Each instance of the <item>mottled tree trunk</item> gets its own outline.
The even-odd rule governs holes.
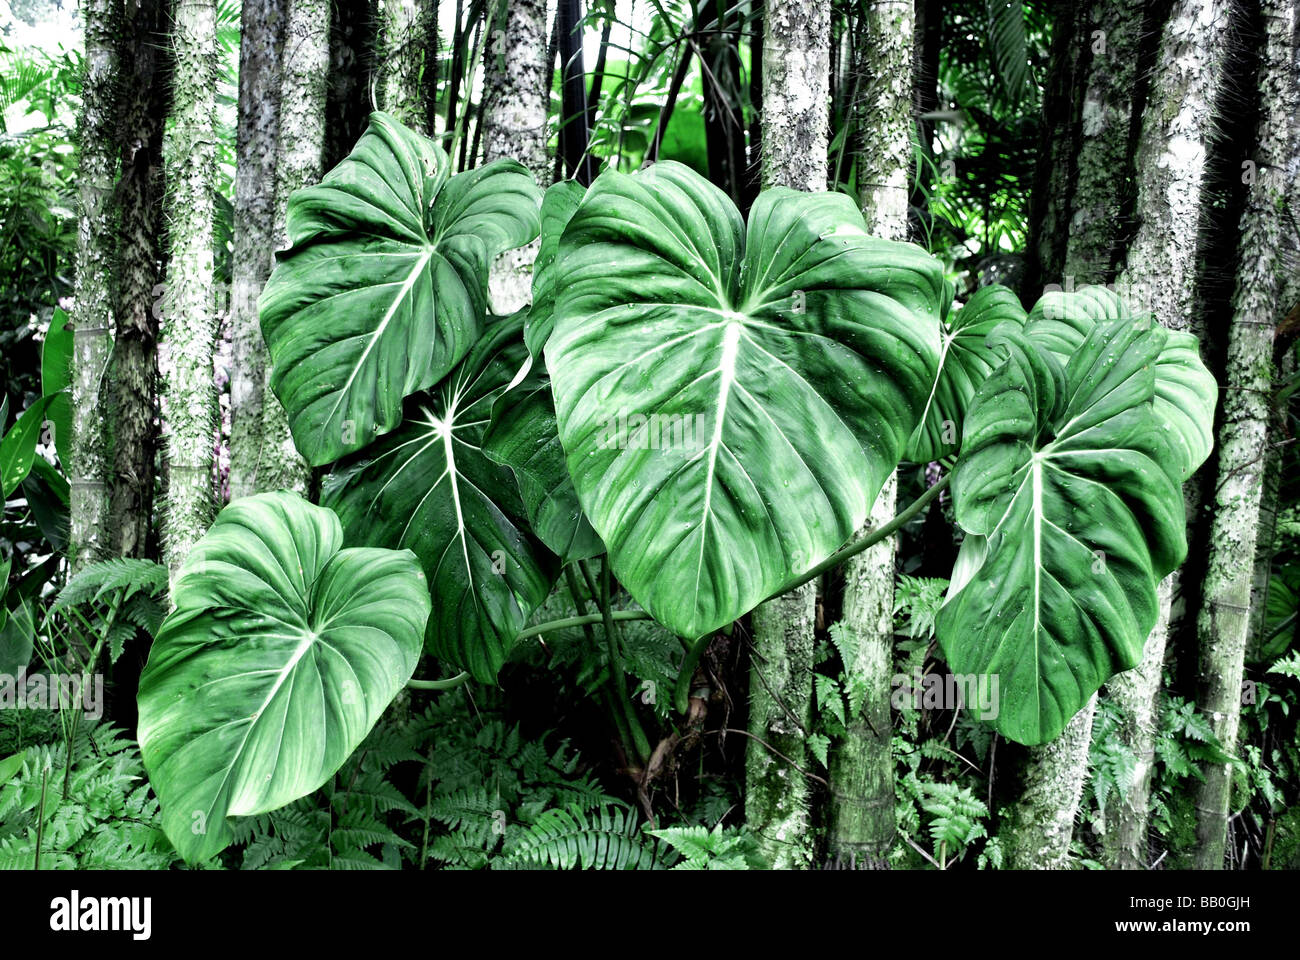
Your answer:
[[[806,778],[795,766],[807,768],[803,737],[811,718],[815,581],[763,605],[754,614],[753,658],[751,671],[749,731],[752,737],[747,746],[745,815],[770,861],[777,869],[808,866],[812,856],[809,832],[809,793]],[[762,56],[763,84],[763,184],[812,191],[825,190],[827,170],[830,19],[830,0],[782,0],[767,6]]]
[[[280,108],[281,62],[288,0],[243,0],[241,32],[230,321],[232,342],[231,382],[230,492],[232,500],[258,491],[258,470],[263,444],[263,412],[268,360],[259,325],[258,298],[274,263],[276,158]]]
[[[516,158],[530,170],[540,187],[549,183],[550,167],[547,148],[550,71],[546,61],[548,36],[545,0],[520,0],[509,4],[501,34],[486,45],[482,134],[485,162],[504,157]],[[489,295],[494,313],[509,314],[531,302],[531,269],[540,242],[536,241],[523,248],[503,254],[494,264],[489,279]]]
[[[393,115],[410,128],[430,136],[435,133],[431,123],[436,64],[433,57],[435,45],[430,42],[436,30],[430,5],[422,0],[381,0],[382,22],[382,47],[378,65],[380,101],[383,109]]]
[[[81,7],[86,32],[77,182],[79,203],[72,324],[74,328],[74,355],[72,367],[72,435],[67,464],[71,485],[69,555],[73,571],[107,556],[110,550],[108,471],[111,461],[110,439],[103,413],[112,344],[116,298],[115,218],[111,200],[118,167],[116,127],[119,84],[117,46],[122,10],[117,0],[90,0]]]
[[[893,642],[893,604],[896,539],[890,537],[847,561],[842,624],[858,638],[856,662],[843,664],[847,675],[861,678],[866,690],[861,716],[850,723],[846,740],[835,745],[830,764],[830,854],[837,859],[879,861],[886,855],[895,838],[894,787],[890,707]],[[912,141],[913,2],[906,0],[870,5],[860,21],[856,65],[858,100],[853,104],[861,206],[869,233],[896,241],[907,240]],[[889,522],[894,516],[898,480],[890,474],[859,537]]]
[[[1006,853],[1008,867],[1015,869],[1061,869],[1067,867],[1075,818],[1083,786],[1083,779],[1076,772],[1086,768],[1096,701],[1095,695],[1070,722],[1058,738],[1034,750],[1029,761],[1020,772],[1019,780],[1021,792],[998,833]]]
[[[1286,179],[1297,144],[1292,142],[1293,111],[1297,108],[1297,80],[1292,51],[1298,10],[1291,0],[1266,0],[1260,5],[1267,39],[1258,79],[1259,118],[1253,183],[1249,185],[1240,226],[1242,240],[1225,372],[1227,381],[1218,441],[1218,476],[1202,605],[1196,628],[1200,645],[1201,705],[1225,751],[1235,753],[1240,715],[1243,666],[1249,623],[1250,597],[1264,464],[1267,449],[1274,331],[1286,308],[1281,302],[1284,238],[1287,194],[1295,186]],[[1221,764],[1208,767],[1196,798],[1197,828],[1196,868],[1222,868],[1231,791],[1231,765]]]
[[[1223,52],[1228,42],[1228,4],[1222,0],[1197,0],[1177,4],[1163,28],[1152,84],[1143,116],[1135,158],[1136,200],[1133,212],[1137,226],[1118,287],[1134,307],[1152,311],[1163,326],[1179,330],[1191,329],[1197,312],[1198,237],[1205,213],[1203,199],[1206,154],[1212,131],[1213,108],[1222,79]],[[1148,811],[1160,688],[1174,596],[1178,589],[1177,571],[1159,585],[1157,622],[1146,642],[1140,665],[1109,680],[1106,693],[1118,708],[1122,720],[1117,735],[1137,758],[1130,788],[1107,809],[1105,847],[1108,864],[1120,869],[1144,869],[1148,862]],[[1188,517],[1196,516],[1199,501],[1194,483],[1187,486]]]
[[[167,112],[167,3],[163,0],[142,0],[127,4],[121,41],[123,63],[130,65],[129,82],[123,98],[120,135],[122,173],[118,189],[120,216],[119,239],[120,281],[110,391],[114,444],[111,501],[110,542],[113,556],[150,557],[155,549],[152,520],[156,466],[157,321],[153,309],[162,281],[161,258],[162,154],[163,120]]]
[[[274,177],[274,247],[281,250],[289,245],[286,223],[287,202],[293,191],[318,182],[323,174],[322,166],[325,143],[327,77],[330,58],[329,44],[330,0],[288,0],[288,15],[282,54],[279,119]],[[312,472],[295,448],[283,407],[270,389],[268,365],[263,383],[261,446],[254,483],[254,490],[290,490],[306,495]]]
[[[1138,93],[1137,76],[1144,4],[1133,0],[1113,0],[1060,11],[1057,82],[1049,96],[1059,105],[1069,105],[1054,122],[1041,162],[1054,166],[1039,186],[1052,194],[1039,202],[1040,221],[1034,282],[1069,289],[1089,283],[1112,283],[1121,236],[1120,219],[1125,179],[1121,174],[1131,163],[1131,122]],[[1023,790],[1010,811],[1002,834],[1016,866],[1027,869],[1054,869],[1066,865],[1075,819],[1088,771],[1089,741],[1096,701],[1093,696],[1056,741],[1028,750],[1018,770]]]
[[[213,0],[177,0],[173,28],[173,111],[164,146],[165,173],[168,190],[169,252],[162,336],[164,417],[168,491],[163,533],[163,555],[173,575],[212,520],[215,504],[214,447],[217,422],[217,398],[213,377],[213,359],[216,330],[213,250],[216,132],[215,122],[216,64],[215,6]]]

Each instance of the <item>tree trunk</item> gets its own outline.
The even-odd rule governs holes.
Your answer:
[[[325,143],[327,79],[330,59],[329,40],[330,0],[289,0],[281,66],[280,102],[274,182],[274,247],[281,250],[289,245],[286,223],[287,204],[291,192],[320,181]],[[298,453],[292,439],[284,409],[269,387],[269,365],[264,374],[260,454],[254,480],[255,491],[284,489],[307,495],[312,471]]]
[[[1086,768],[1096,701],[1096,695],[1070,722],[1058,738],[1033,751],[1030,762],[1020,771],[1021,794],[999,832],[1006,854],[1008,867],[1015,869],[1061,869],[1067,867],[1075,818],[1084,782],[1076,772]]]
[[[429,42],[435,34],[436,26],[423,0],[382,0],[383,46],[379,65],[381,102],[383,109],[412,129],[431,136],[435,133],[430,122],[436,67],[433,56],[435,44]]]
[[[208,526],[214,514],[214,448],[218,412],[213,365],[216,329],[213,256],[214,242],[216,54],[215,6],[213,0],[177,0],[172,38],[174,55],[173,111],[164,146],[165,173],[169,194],[170,251],[162,333],[165,437],[168,471],[168,499],[163,534],[163,554],[173,575]]]
[[[1222,79],[1222,51],[1227,47],[1228,4],[1222,0],[1178,3],[1164,26],[1152,84],[1143,115],[1135,159],[1137,194],[1133,212],[1137,226],[1118,287],[1134,306],[1152,311],[1161,324],[1175,330],[1191,329],[1197,312],[1198,244],[1204,213],[1205,159],[1212,131],[1213,108]],[[1122,715],[1117,735],[1137,759],[1130,787],[1106,812],[1105,859],[1115,869],[1145,869],[1148,863],[1148,810],[1160,689],[1174,597],[1178,590],[1179,575],[1176,570],[1159,585],[1157,622],[1146,642],[1140,665],[1109,680],[1106,693]],[[1186,487],[1188,517],[1196,517],[1199,500],[1194,482]]]
[[[897,538],[891,537],[848,560],[841,623],[858,638],[858,662],[844,664],[846,674],[864,679],[863,716],[850,723],[846,741],[835,746],[830,765],[830,855],[836,859],[882,861],[895,839],[894,784],[890,707],[893,652],[893,600]],[[855,66],[859,96],[853,105],[860,198],[868,232],[882,239],[907,240],[912,141],[913,2],[905,0],[872,5],[863,16]],[[897,484],[896,474],[890,474],[859,537],[894,518]]]
[[[759,607],[755,612],[750,691],[749,742],[747,746],[745,816],[774,868],[806,867],[811,861],[807,780],[796,766],[807,768],[803,736],[810,724],[816,590],[815,581]],[[763,69],[763,186],[781,185],[807,191],[825,190],[827,177],[830,16],[830,0],[784,0],[769,5],[764,17]]]
[[[1287,195],[1291,186],[1286,177],[1297,145],[1292,142],[1292,113],[1297,107],[1297,85],[1293,57],[1297,10],[1290,0],[1265,0],[1260,4],[1266,39],[1257,88],[1260,107],[1253,183],[1249,186],[1240,226],[1242,238],[1227,357],[1223,417],[1218,439],[1218,477],[1202,606],[1197,625],[1203,691],[1199,702],[1225,752],[1236,752],[1244,658],[1249,623],[1250,597],[1264,464],[1267,450],[1274,332],[1286,306],[1281,303],[1284,238]],[[1196,798],[1197,828],[1196,868],[1221,869],[1223,862],[1231,789],[1231,765],[1221,764],[1208,767]]]
[[[1139,109],[1137,75],[1145,5],[1139,0],[1113,0],[1061,11],[1057,75],[1048,96],[1063,109],[1043,145],[1042,163],[1050,165],[1050,173],[1038,185],[1052,193],[1037,205],[1042,214],[1036,251],[1035,282],[1069,290],[1090,283],[1112,283],[1121,236],[1120,219],[1125,178],[1116,174],[1131,164],[1131,119]],[[1088,774],[1089,743],[1096,701],[1094,696],[1056,741],[1028,750],[1019,768],[1022,792],[1011,808],[1004,833],[1016,866],[1028,869],[1056,869],[1067,863],[1075,818]]]
[[[546,61],[548,36],[545,0],[519,0],[508,5],[503,31],[487,45],[484,77],[483,142],[485,163],[505,156],[517,159],[531,171],[539,186],[547,186],[550,172],[547,144],[550,71]],[[494,264],[489,279],[489,296],[493,311],[503,315],[520,309],[531,301],[531,270],[540,242],[536,241],[523,248],[503,254]]]
[[[122,10],[116,0],[89,0],[83,6],[85,46],[78,180],[79,209],[72,322],[74,329],[74,356],[72,374],[72,434],[68,462],[71,492],[69,558],[73,572],[110,554],[108,469],[111,461],[110,440],[102,412],[107,396],[105,388],[112,347],[115,307],[115,224],[111,200],[118,167],[116,128],[119,89],[117,43]]]
[[[346,157],[365,130],[371,106],[371,80],[374,73],[378,40],[379,18],[376,0],[334,0],[332,5],[330,82],[327,98],[327,124],[324,169],[330,170]]]
[[[126,5],[122,44],[123,61],[131,65],[130,81],[121,116],[122,173],[118,189],[120,215],[119,238],[120,281],[110,391],[114,443],[110,531],[111,552],[114,556],[147,557],[154,555],[153,514],[156,454],[157,324],[153,307],[162,281],[160,232],[163,189],[162,168],[163,119],[167,112],[167,50],[165,43],[167,5],[165,0],[144,0]]]
[[[232,350],[231,383],[230,495],[232,499],[257,492],[259,463],[263,446],[263,416],[268,360],[259,325],[258,298],[274,264],[276,152],[280,118],[281,61],[289,0],[245,0],[242,9],[232,268],[231,315]]]

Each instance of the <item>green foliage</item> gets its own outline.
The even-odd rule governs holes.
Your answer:
[[[162,626],[141,678],[138,700],[141,751],[163,805],[163,823],[169,837],[189,862],[206,861],[234,838],[229,818],[264,813],[298,799],[326,782],[358,745],[415,670],[431,600],[412,554],[373,548],[341,548],[343,536],[337,516],[286,492],[244,497],[226,507],[177,572],[172,595],[174,609]]]
[[[161,828],[158,804],[143,779],[143,767],[135,744],[123,738],[119,730],[102,724],[82,724],[70,743],[29,747],[17,757],[0,760],[0,785],[0,869],[32,869],[36,864],[39,838],[39,861],[41,869],[165,869],[178,859]]]
[[[936,261],[912,246],[870,238],[854,203],[842,194],[804,194],[778,187],[759,194],[746,225],[729,197],[681,164],[664,162],[630,176],[607,170],[593,184],[562,235],[555,265],[554,330],[545,347],[560,437],[578,497],[622,584],[656,619],[683,637],[696,638],[733,621],[843,544],[860,525],[920,416],[938,363],[938,320],[942,281]],[[804,348],[825,339],[836,341],[836,349]]]
[[[487,270],[497,255],[537,237],[540,196],[528,171],[515,161],[502,160],[450,177],[450,161],[439,145],[407,129],[387,114],[376,112],[353,152],[318,185],[296,191],[288,201],[287,230],[293,246],[280,257],[260,299],[261,326],[272,359],[271,385],[286,411],[298,451],[313,465],[323,465],[356,451],[401,424],[403,398],[436,384],[474,347],[485,327]]]
[[[1135,666],[1157,615],[1156,586],[1187,554],[1182,484],[1206,456],[1216,388],[1193,348],[1146,317],[1125,317],[1115,295],[1083,293],[1032,313],[1026,327],[1004,324],[991,337],[1009,356],[978,388],[963,427],[963,449],[952,486],[958,522],[967,533],[988,539],[963,543],[963,555],[977,548],[980,554],[955,581],[938,619],[938,636],[951,669],[962,674],[1001,674],[997,729],[1008,738],[1031,745],[1053,739],[1110,675]],[[1092,307],[1100,301],[1112,310],[1097,316]]]
[[[711,830],[699,825],[684,827],[673,827],[646,831],[665,842],[683,858],[672,870],[734,870],[769,869],[756,840],[745,828],[725,828],[719,824]]]
[[[430,588],[437,599],[426,631],[429,651],[467,670],[479,681],[492,683],[528,617],[546,597],[558,573],[553,557],[526,526],[525,509],[513,472],[485,455],[482,440],[494,404],[526,358],[520,314],[495,319],[467,357],[400,427],[336,469],[324,484],[323,503],[339,515],[350,544],[410,549],[419,560]]]

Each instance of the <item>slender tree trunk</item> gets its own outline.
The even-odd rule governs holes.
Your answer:
[[[1070,722],[1058,738],[1034,750],[1030,760],[1020,772],[1021,793],[999,832],[1006,853],[1008,866],[1014,869],[1060,869],[1068,866],[1070,844],[1083,783],[1076,771],[1086,768],[1096,701],[1096,695]]]
[[[72,374],[72,434],[68,468],[71,488],[69,557],[73,571],[110,554],[108,470],[111,459],[110,439],[102,412],[107,399],[106,383],[112,348],[116,291],[115,225],[112,198],[118,166],[116,135],[119,85],[117,47],[122,8],[117,0],[90,0],[81,7],[85,32],[85,67],[83,76],[78,175],[79,208],[73,309],[74,355]]]
[[[844,664],[847,675],[861,677],[866,687],[862,717],[850,723],[847,740],[835,746],[830,765],[830,854],[837,859],[881,861],[895,840],[894,785],[890,707],[893,652],[893,601],[897,539],[892,537],[853,557],[847,564],[842,624],[858,638],[858,662]],[[899,242],[907,239],[912,143],[912,125],[914,8],[911,0],[871,5],[862,16],[855,68],[858,97],[853,105],[861,205],[869,233]],[[897,476],[890,474],[859,536],[894,519]]]
[[[1264,0],[1260,6],[1267,39],[1258,80],[1259,119],[1253,183],[1249,186],[1240,226],[1242,238],[1226,366],[1227,387],[1218,442],[1219,483],[1213,497],[1214,509],[1203,602],[1197,624],[1203,692],[1199,702],[1225,752],[1236,752],[1244,657],[1249,623],[1251,583],[1260,510],[1262,474],[1267,448],[1274,331],[1286,308],[1281,302],[1284,234],[1288,228],[1286,199],[1293,186],[1286,178],[1297,145],[1292,142],[1293,111],[1297,108],[1297,84],[1293,56],[1297,10],[1292,0]],[[1231,765],[1209,766],[1197,795],[1197,869],[1222,868],[1231,790]]]
[[[1121,236],[1120,221],[1125,177],[1116,174],[1131,165],[1131,121],[1140,108],[1137,77],[1144,11],[1141,0],[1112,0],[1060,11],[1057,73],[1047,98],[1062,108],[1043,145],[1045,153],[1041,160],[1052,168],[1037,185],[1051,194],[1039,200],[1040,221],[1033,282],[1071,289],[1090,283],[1112,283]],[[1022,789],[1010,812],[1002,834],[1014,865],[1023,869],[1054,869],[1066,866],[1075,819],[1088,771],[1089,746],[1096,700],[1093,696],[1056,741],[1027,750],[1017,769]]]
[[[1131,241],[1119,287],[1134,306],[1153,311],[1161,325],[1178,330],[1192,329],[1197,312],[1198,239],[1206,215],[1203,195],[1206,155],[1212,131],[1211,117],[1222,79],[1222,53],[1228,43],[1228,4],[1223,0],[1179,2],[1164,25],[1151,88],[1143,115],[1135,160],[1137,192],[1133,215],[1138,228]],[[1160,689],[1174,597],[1178,589],[1179,574],[1175,571],[1159,585],[1157,622],[1147,640],[1140,665],[1109,680],[1106,693],[1120,712],[1119,738],[1137,759],[1129,789],[1107,809],[1105,840],[1106,860],[1115,869],[1145,869],[1148,862],[1148,810]],[[1196,517],[1199,500],[1194,482],[1187,487],[1188,517]]]
[[[430,122],[436,67],[430,41],[437,27],[424,0],[381,0],[383,23],[383,45],[379,68],[380,100],[383,108],[412,129],[433,137],[435,132]]]
[[[810,724],[816,588],[813,582],[759,607],[753,615],[754,633],[750,688],[749,742],[747,747],[745,816],[774,868],[795,868],[811,864],[808,781],[796,766],[807,769],[804,736]],[[830,14],[830,0],[780,0],[766,8],[762,62],[764,118],[762,172],[764,187],[780,185],[807,191],[825,190],[827,177]]]
[[[174,57],[173,111],[164,146],[170,232],[170,247],[162,340],[166,354],[163,367],[165,436],[168,470],[168,496],[163,539],[164,556],[173,575],[209,524],[215,509],[214,446],[218,413],[213,364],[216,329],[213,250],[214,242],[216,51],[215,5],[213,0],[177,0],[172,37]]]
[[[547,146],[550,69],[546,61],[548,36],[545,0],[518,0],[509,5],[500,36],[487,44],[484,80],[484,102],[482,126],[485,163],[505,156],[517,159],[530,170],[540,187],[549,183],[550,165]],[[494,264],[489,279],[489,295],[494,313],[509,314],[531,302],[531,267],[536,256],[539,240],[525,247],[502,255]]]
[[[258,298],[274,264],[276,155],[280,116],[281,60],[289,0],[245,0],[242,9],[232,268],[231,315],[232,352],[231,385],[230,493],[232,499],[257,492],[259,463],[263,446],[263,416],[268,360],[259,325]]]
[[[327,124],[324,169],[331,169],[346,157],[365,130],[371,108],[371,81],[374,74],[379,25],[377,0],[335,0],[332,6],[330,83],[327,98]]]
[[[126,5],[121,54],[131,70],[121,118],[122,174],[118,189],[120,216],[119,239],[120,280],[110,393],[114,442],[110,532],[111,550],[114,556],[145,557],[155,553],[152,520],[156,466],[157,323],[153,308],[162,281],[160,232],[163,189],[162,170],[163,119],[167,112],[166,0],[140,0]]]
[[[330,0],[288,0],[288,15],[281,62],[280,108],[274,176],[274,248],[287,248],[286,209],[291,192],[320,181],[325,144],[327,81],[330,57],[329,42]],[[264,373],[260,455],[255,467],[254,489],[258,491],[285,489],[306,495],[312,471],[298,453],[290,433],[285,412],[269,386],[269,365]]]
[[[1052,0],[1050,5],[1053,27],[1050,66],[1043,91],[1043,118],[1029,206],[1029,231],[1021,296],[1028,306],[1037,300],[1046,285],[1060,285],[1064,274],[1070,209],[1072,204],[1081,126],[1082,102],[1081,92],[1092,53],[1086,30],[1087,6],[1070,0]]]

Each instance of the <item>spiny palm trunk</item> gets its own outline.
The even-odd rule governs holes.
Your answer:
[[[110,393],[114,442],[110,531],[111,550],[114,556],[145,557],[154,554],[153,513],[156,456],[157,324],[153,307],[161,285],[160,248],[163,120],[167,110],[168,69],[165,37],[167,6],[164,0],[144,0],[126,5],[121,47],[123,62],[132,66],[122,107],[119,251],[120,279]]]
[[[842,624],[857,637],[857,662],[843,664],[848,677],[861,677],[866,689],[861,716],[850,723],[846,740],[836,745],[830,759],[830,855],[836,859],[882,861],[895,839],[894,784],[890,706],[893,645],[893,603],[896,539],[890,538],[853,557],[847,565]],[[868,232],[892,240],[907,240],[912,130],[914,4],[909,0],[872,5],[863,16],[855,68],[858,96],[854,108],[861,204]],[[894,519],[897,474],[888,478],[859,537]]]
[[[432,12],[422,0],[385,0],[382,6],[382,48],[380,60],[380,97],[383,108],[411,128],[430,136],[435,132],[431,124],[436,65],[433,54],[436,25]]]
[[[173,575],[208,526],[215,510],[214,444],[217,421],[217,398],[213,378],[213,358],[216,329],[213,265],[213,231],[215,163],[216,18],[214,0],[177,0],[172,39],[174,56],[173,111],[164,146],[170,232],[167,295],[164,305],[163,345],[166,353],[163,381],[168,493],[163,535],[164,556]]]
[[[286,216],[288,198],[293,191],[321,180],[325,141],[327,80],[330,56],[329,46],[330,0],[288,0],[288,13],[282,59],[279,119],[274,177],[275,205],[273,220],[275,249],[288,247]],[[261,447],[254,486],[256,490],[290,490],[306,495],[312,472],[295,448],[283,408],[269,387],[269,365],[263,384]]]
[[[484,162],[510,156],[524,164],[543,188],[549,183],[550,167],[547,148],[550,71],[547,61],[547,21],[545,0],[519,0],[508,5],[501,39],[487,45],[484,79],[484,103],[482,121]],[[505,253],[494,263],[489,280],[489,298],[495,313],[510,314],[530,302],[531,268],[537,253],[539,240],[525,247]]]
[[[231,383],[230,495],[233,499],[256,492],[263,445],[263,413],[268,360],[258,318],[258,298],[272,268],[275,233],[276,152],[279,126],[282,47],[289,0],[243,0],[241,29],[231,305],[232,362]]]
[[[1259,516],[1263,467],[1268,441],[1269,409],[1274,333],[1285,308],[1281,301],[1284,239],[1287,195],[1294,185],[1285,178],[1298,145],[1292,141],[1292,113],[1297,107],[1297,78],[1293,59],[1297,11],[1294,2],[1267,0],[1260,5],[1267,40],[1258,80],[1260,112],[1255,159],[1255,182],[1249,186],[1241,221],[1241,248],[1225,372],[1227,381],[1218,448],[1219,483],[1215,491],[1209,555],[1197,628],[1203,689],[1199,705],[1227,753],[1236,751],[1241,702],[1241,686],[1249,620],[1251,582]],[[1231,765],[1208,766],[1197,796],[1197,846],[1194,865],[1202,870],[1222,868],[1231,789]]]
[[[745,816],[774,868],[805,867],[811,863],[812,847],[809,832],[809,789],[801,768],[807,769],[804,736],[811,722],[811,708],[816,586],[813,582],[759,607],[752,616],[754,629],[750,691],[749,741],[747,747]],[[782,0],[767,6],[763,47],[763,186],[781,185],[808,191],[825,190],[827,165],[830,20],[830,0]]]
[[[1161,324],[1175,330],[1193,329],[1196,321],[1198,253],[1195,241],[1206,214],[1203,200],[1205,157],[1212,131],[1210,119],[1222,80],[1223,52],[1227,45],[1228,4],[1223,0],[1178,4],[1165,24],[1150,94],[1143,117],[1135,164],[1138,187],[1134,216],[1138,225],[1118,287],[1137,305],[1152,310]],[[1105,840],[1106,861],[1116,869],[1144,869],[1148,863],[1148,812],[1159,695],[1174,596],[1178,590],[1179,574],[1175,571],[1158,586],[1158,620],[1147,640],[1140,665],[1109,680],[1106,693],[1121,715],[1118,737],[1137,759],[1129,787],[1107,810]],[[1197,516],[1199,501],[1195,482],[1185,488],[1189,517]]]
[[[1033,750],[1028,761],[1019,772],[1020,795],[1000,829],[999,836],[1006,852],[1008,866],[1014,869],[1062,869],[1069,865],[1069,852],[1083,781],[1077,772],[1086,768],[1096,701],[1095,694],[1055,740]]]
[[[69,555],[73,571],[107,556],[110,548],[108,471],[111,460],[111,442],[102,413],[112,346],[115,306],[115,222],[112,198],[118,167],[116,140],[117,99],[119,90],[117,40],[122,10],[116,0],[91,0],[82,6],[85,29],[85,68],[83,77],[78,176],[79,209],[73,310],[74,354],[72,369],[72,434],[68,458],[71,491]]]

